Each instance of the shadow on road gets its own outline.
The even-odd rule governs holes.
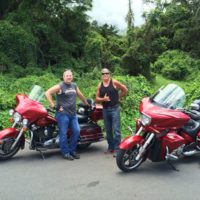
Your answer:
[[[57,159],[61,159],[61,154],[59,149],[50,149],[42,152],[44,159],[43,158],[40,152],[35,150],[30,150],[26,147],[24,150],[20,150],[15,156],[8,160],[2,161],[0,161],[0,164],[4,164],[12,162],[33,161],[43,161],[52,159],[57,160]],[[102,153],[102,147],[94,144],[89,147],[85,149],[78,150],[78,153],[82,155],[86,155],[87,154],[88,156]]]
[[[151,177],[153,173],[156,176],[162,176],[166,177],[166,175],[171,174],[169,175],[174,174],[174,175],[179,174],[185,171],[185,169],[187,169],[192,165],[197,164],[199,169],[200,167],[200,156],[198,155],[190,157],[186,157],[182,159],[177,161],[173,161],[172,163],[173,167],[177,170],[174,170],[166,161],[160,162],[153,162],[149,161],[149,160],[141,164],[141,166],[135,170],[131,172],[126,173],[119,170],[117,173],[118,176],[128,176],[132,175],[137,176],[141,175],[141,174],[146,176],[150,175]]]

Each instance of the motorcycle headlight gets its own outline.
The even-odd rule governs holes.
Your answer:
[[[15,112],[13,116],[13,118],[15,122],[19,122],[21,119],[21,115],[19,113]]]
[[[149,125],[151,122],[151,117],[148,116],[142,113],[140,117],[142,124],[145,126]]]
[[[27,128],[28,123],[28,119],[23,119],[22,123],[24,127],[25,125]]]

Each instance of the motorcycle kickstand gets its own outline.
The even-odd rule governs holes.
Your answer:
[[[172,163],[170,160],[167,160],[167,164],[169,164],[171,168],[175,171],[179,171]]]
[[[40,156],[41,155],[43,160],[45,160],[45,158],[44,153],[39,149],[35,149],[40,152]]]

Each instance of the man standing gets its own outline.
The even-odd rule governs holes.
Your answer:
[[[56,112],[55,117],[57,121],[59,130],[60,146],[61,151],[63,158],[68,160],[79,159],[80,157],[76,152],[78,137],[79,139],[80,129],[76,113],[76,96],[78,95],[79,97],[83,102],[84,103],[89,106],[89,105],[86,99],[81,92],[77,86],[76,83],[72,82],[73,78],[73,75],[71,70],[66,70],[63,74],[63,79],[64,81],[52,87],[46,91],[45,95],[51,107],[56,109]],[[72,130],[72,134],[68,145],[67,131],[69,126]],[[55,104],[52,97],[53,93],[57,95],[57,101],[55,106]]]
[[[108,146],[108,150],[104,153],[115,153],[121,141],[120,122],[120,112],[119,103],[122,97],[126,95],[128,91],[127,87],[118,81],[110,78],[110,72],[107,68],[103,68],[105,69],[102,69],[102,82],[98,84],[96,95],[96,102],[98,103],[102,103],[103,107],[103,113],[104,123],[106,131]]]

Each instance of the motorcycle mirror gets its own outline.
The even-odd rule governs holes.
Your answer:
[[[192,103],[191,105],[191,109],[198,110],[200,109],[200,105],[196,103]]]

